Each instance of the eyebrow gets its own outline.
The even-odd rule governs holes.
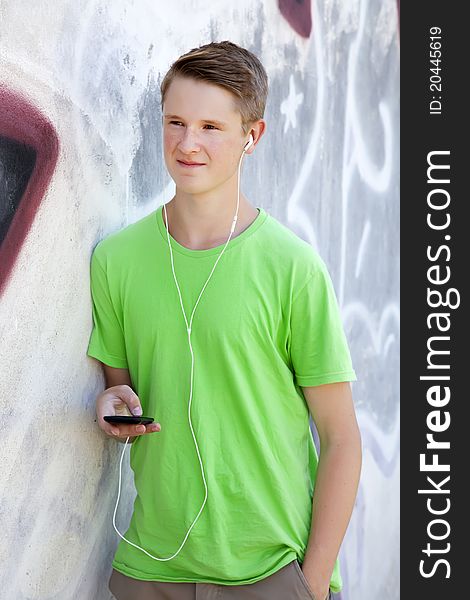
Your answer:
[[[202,119],[201,121],[212,124],[217,125],[222,127],[227,125],[227,123],[225,122],[212,119]],[[166,118],[169,119],[183,120],[182,118],[176,115],[167,114],[163,116]]]

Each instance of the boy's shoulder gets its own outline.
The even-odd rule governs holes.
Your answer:
[[[93,250],[93,254],[97,257],[102,259],[114,257],[128,257],[143,248],[148,247],[148,238],[156,234],[157,228],[155,217],[156,210],[119,230],[110,233],[98,242]]]
[[[289,264],[292,268],[305,270],[306,273],[312,273],[317,270],[325,268],[325,264],[320,254],[310,243],[303,239],[292,230],[274,217],[270,215],[269,222],[269,226],[265,231],[265,241],[270,251],[270,255],[273,262],[278,262],[278,264]]]

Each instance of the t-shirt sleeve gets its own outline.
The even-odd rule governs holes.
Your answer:
[[[122,311],[115,300],[113,301],[105,266],[101,264],[97,245],[92,255],[90,271],[90,277],[92,304],[93,327],[88,345],[87,354],[114,368],[128,368],[122,322]]]
[[[292,305],[290,327],[290,356],[296,383],[300,386],[314,386],[328,383],[358,380],[352,365],[346,336],[343,327],[339,308],[333,285],[326,266],[321,258],[317,257],[314,271],[299,292],[294,296]]]

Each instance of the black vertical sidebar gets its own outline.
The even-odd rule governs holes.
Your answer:
[[[468,570],[466,544],[469,528],[467,479],[470,435],[468,375],[470,371],[468,296],[470,230],[467,207],[470,203],[467,180],[470,173],[469,153],[465,146],[470,132],[466,97],[468,88],[468,25],[461,4],[430,1],[422,3],[400,3],[401,84],[401,351],[401,574],[400,597],[435,599],[468,597],[466,574]]]

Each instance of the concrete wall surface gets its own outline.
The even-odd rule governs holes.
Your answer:
[[[319,251],[332,275],[358,380],[352,388],[363,439],[364,463],[355,509],[340,554],[344,585],[341,600],[396,600],[399,596],[399,45],[397,4],[392,0],[373,0],[301,2],[293,0],[180,0],[170,3],[159,0],[65,0],[60,2],[4,0],[0,4],[0,424],[1,467],[0,472],[0,600],[108,600],[107,582],[117,541],[111,522],[116,496],[120,445],[104,437],[94,422],[94,400],[105,384],[97,362],[85,356],[91,327],[89,264],[92,249],[101,238],[144,216],[171,198],[174,188],[162,158],[159,82],[173,60],[188,50],[211,41],[232,40],[259,55],[269,75],[270,91],[266,113],[267,131],[253,155],[243,162],[242,188],[254,206],[261,206]],[[127,465],[120,514],[121,524],[129,517],[133,500],[131,476]]]

